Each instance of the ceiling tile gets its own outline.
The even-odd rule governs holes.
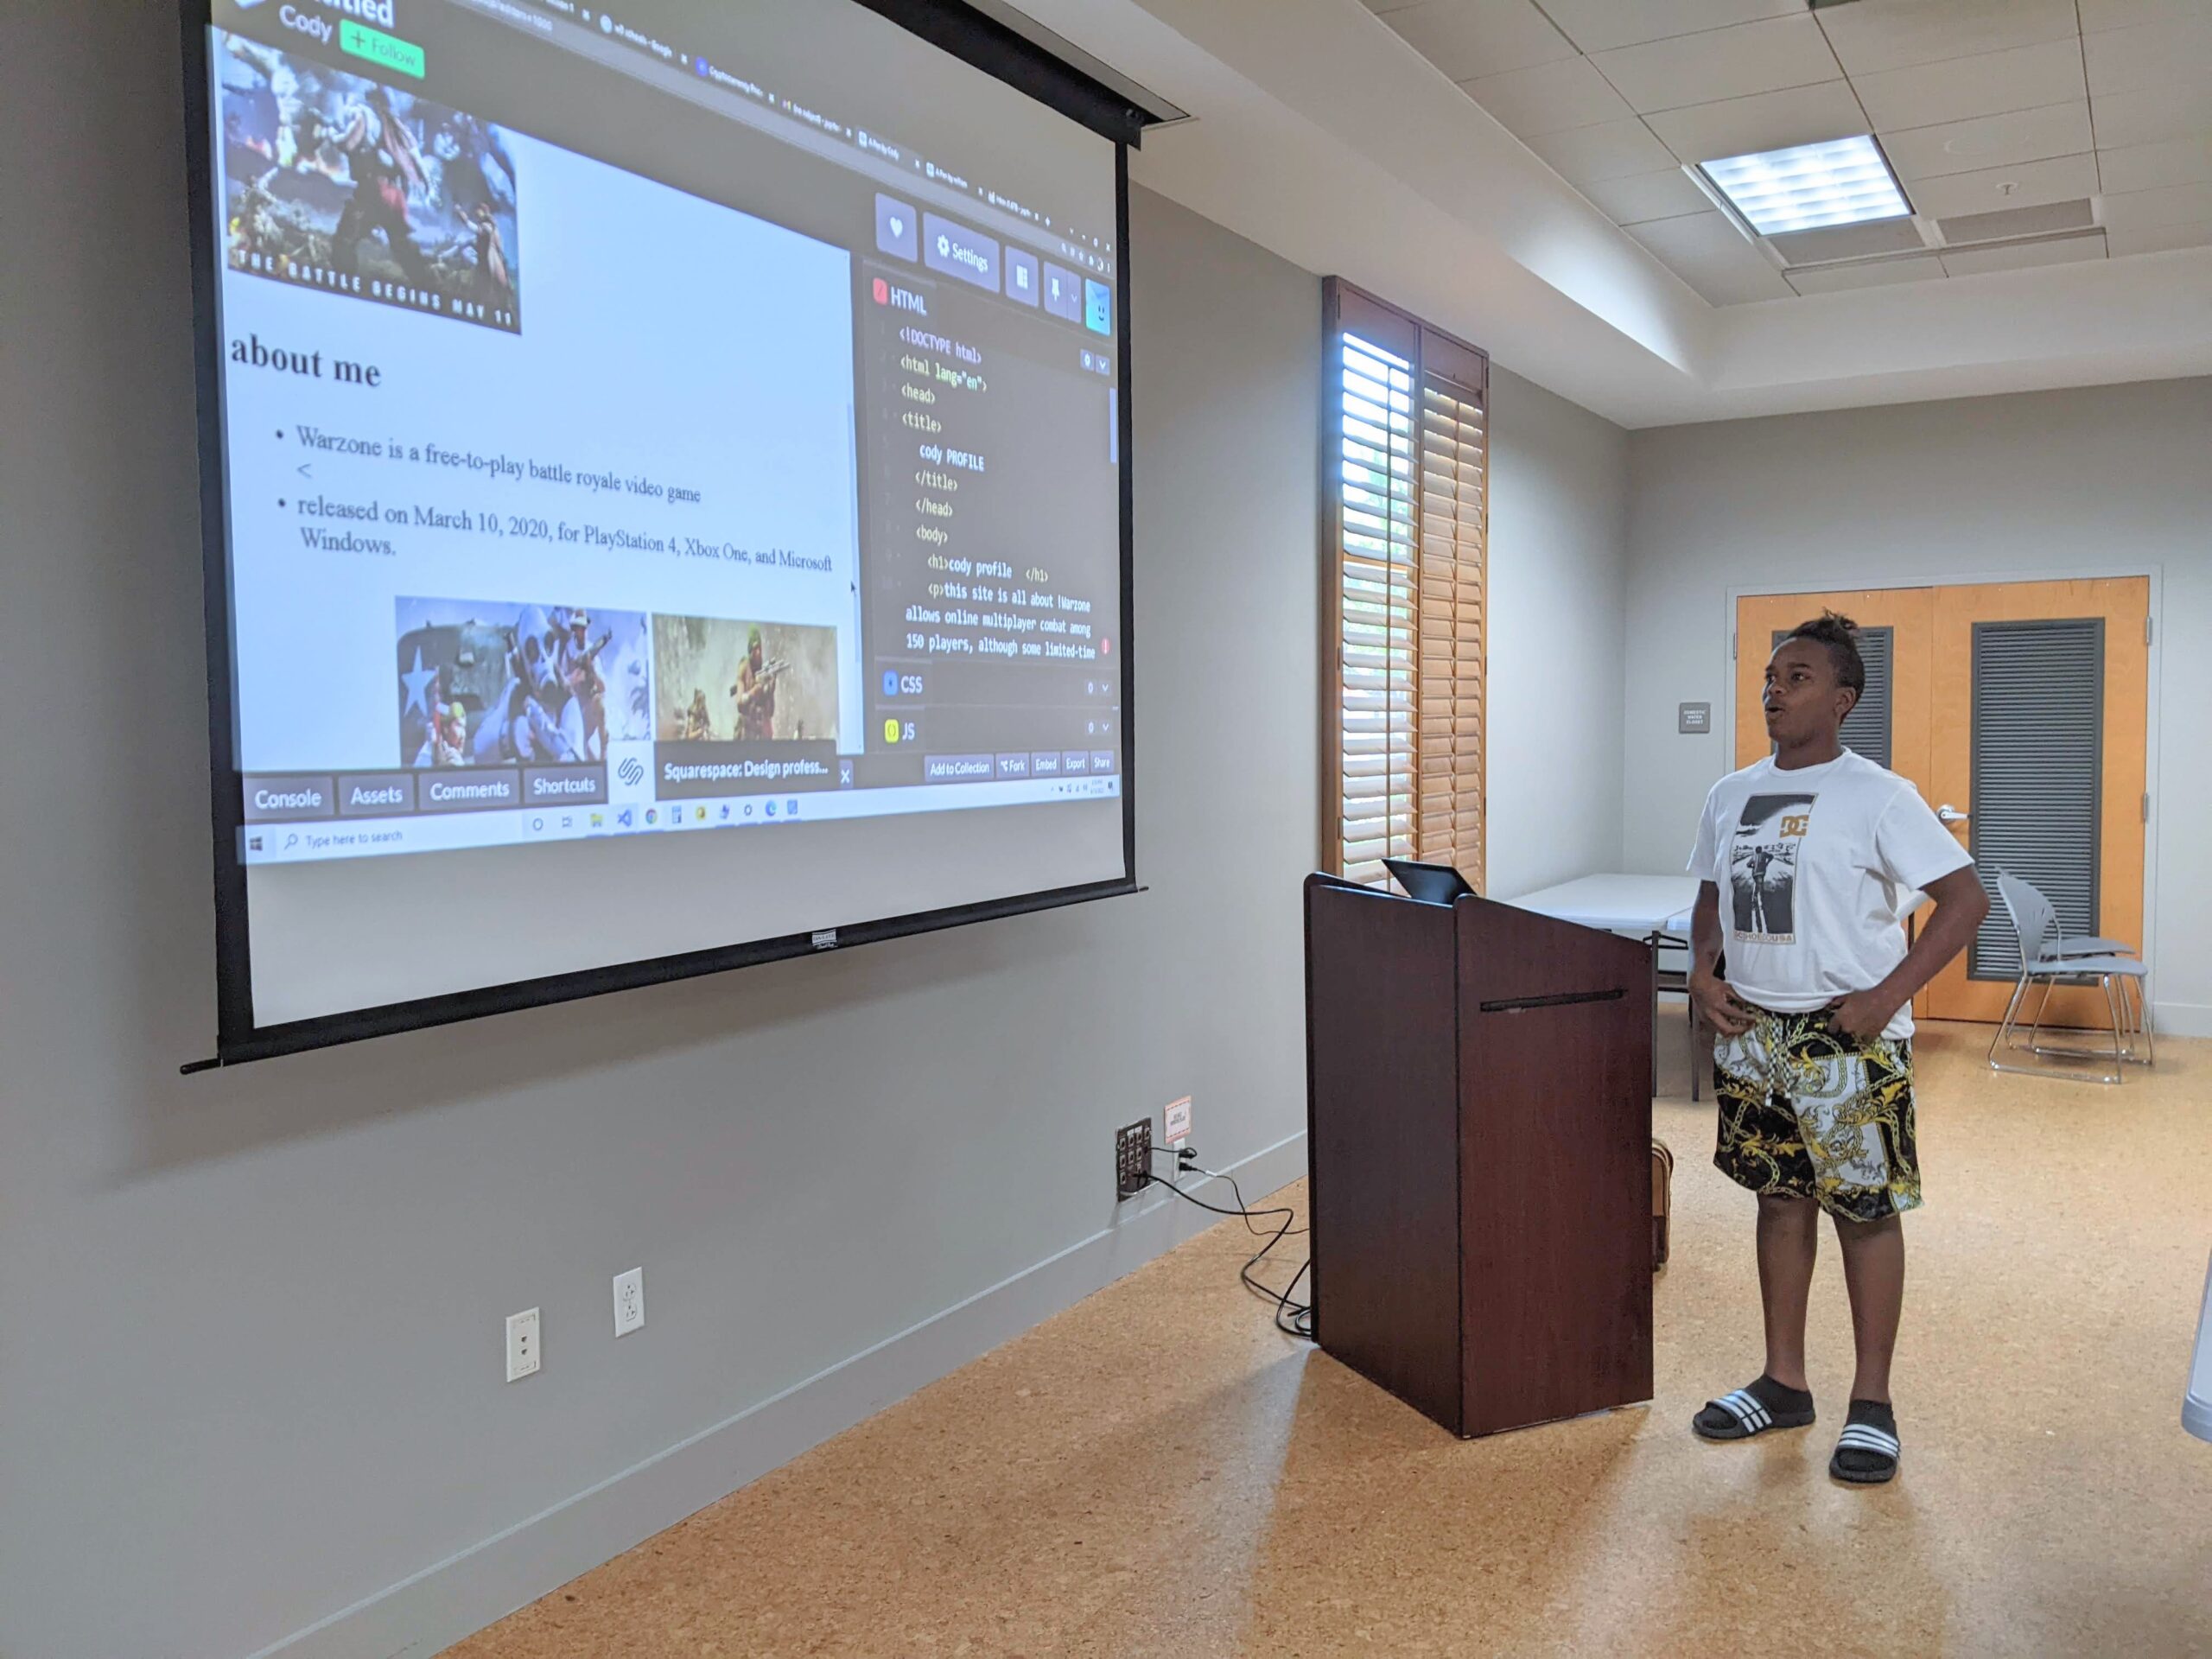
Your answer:
[[[2186,141],[2212,130],[2212,75],[2190,83],[2097,98],[2092,101],[2092,118],[2099,146],[2112,148]]]
[[[1877,130],[1902,130],[2077,100],[2086,96],[2079,40],[2069,40],[1853,77],[1853,83]]]
[[[1649,220],[1713,210],[1713,203],[1678,166],[1661,171],[1638,174],[1591,183],[1582,192],[1616,223],[1625,226]]]
[[[1853,137],[1870,130],[1848,82],[1836,81],[1708,104],[1655,115],[1648,118],[1649,125],[1682,161],[1694,162]]]
[[[1425,0],[1421,3],[1387,12],[1382,19],[1453,80],[1465,80],[1576,56],[1576,48],[1549,23],[1531,0]]]
[[[1545,0],[1548,14],[1582,51],[1589,53],[1732,26],[1759,19],[1802,15],[1805,10],[1803,0]]]
[[[2150,145],[2119,147],[2099,151],[2101,179],[2104,190],[2115,193],[2145,190],[2165,186],[2212,181],[2212,136],[2204,138]]]
[[[2212,218],[2196,223],[2146,226],[2131,230],[2108,228],[2107,235],[2110,256],[2116,258],[2136,253],[2146,253],[2212,245]]]
[[[2179,20],[2202,15],[2203,0],[2079,0],[2079,11],[2083,31],[2098,31]]]
[[[1675,158],[1640,120],[1632,118],[1538,136],[1527,141],[1531,149],[1577,188],[1614,178],[1656,170],[1670,164]]]
[[[1826,8],[1815,15],[1846,71],[1853,76],[2072,38],[2079,33],[2075,0],[1948,0],[1939,6],[1923,0],[1860,0],[1856,3]]]
[[[1786,280],[1802,296],[1924,280],[1941,280],[1947,276],[1940,259],[1932,254],[1866,264],[1789,272]]]
[[[2085,154],[1922,180],[1910,186],[1907,193],[1916,212],[1923,216],[1942,218],[2075,200],[2095,194],[2100,186],[2094,156]]]
[[[1718,210],[1710,213],[1651,221],[1631,228],[1628,233],[1650,251],[1709,302],[1720,305],[1791,297],[1794,292],[1777,270]]]
[[[2212,10],[2191,18],[2089,35],[2084,38],[2089,87],[2093,97],[2133,92],[2186,82],[2212,75]]]
[[[2083,152],[2094,148],[2088,100],[1881,134],[1881,143],[1899,178],[1908,181]]]
[[[1772,19],[1595,54],[1592,60],[1637,111],[1649,113],[1840,79],[1842,73],[1820,29],[1809,14]]]
[[[2107,256],[2103,236],[2092,234],[2053,241],[2012,244],[1945,253],[1942,258],[1948,275],[1956,277],[2040,266],[2102,259]]]
[[[1465,91],[1510,130],[1524,138],[1575,127],[1630,118],[1634,112],[1587,58],[1578,56],[1461,83]]]
[[[2108,229],[2132,232],[2212,219],[2212,182],[2171,186],[2143,191],[2107,194],[2101,200],[2101,221]]]

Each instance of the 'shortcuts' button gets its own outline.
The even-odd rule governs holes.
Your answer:
[[[336,779],[338,810],[341,817],[379,817],[412,813],[416,802],[415,778],[406,773],[340,775]]]
[[[417,780],[417,808],[422,813],[512,808],[524,804],[521,774],[517,769],[430,771]]]
[[[524,769],[524,804],[532,806],[604,803],[607,798],[607,783],[605,767],[598,766],[574,766]]]
[[[246,776],[244,780],[244,816],[245,822],[275,822],[327,818],[335,816],[335,793],[333,777],[327,774],[317,776]]]
[[[994,754],[929,756],[925,758],[924,776],[925,783],[976,782],[991,780],[996,774],[996,760]]]

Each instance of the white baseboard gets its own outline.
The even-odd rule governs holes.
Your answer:
[[[2212,1006],[2158,1000],[2155,1003],[2157,1034],[2183,1037],[2212,1037]]]
[[[536,1599],[1063,1311],[1208,1227],[1217,1219],[1162,1192],[1128,1204],[1114,1225],[766,1401],[758,1403],[525,1520],[262,1649],[252,1659],[423,1659]],[[1306,1173],[1303,1131],[1232,1166],[1254,1200]]]

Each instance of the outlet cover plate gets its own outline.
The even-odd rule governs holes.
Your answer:
[[[642,1267],[632,1268],[615,1276],[613,1281],[614,1335],[619,1338],[641,1329],[645,1321]]]
[[[508,1316],[505,1324],[505,1381],[512,1383],[537,1372],[542,1367],[542,1348],[540,1332],[540,1310],[535,1307]]]

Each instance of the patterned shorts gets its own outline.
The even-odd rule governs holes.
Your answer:
[[[1916,1207],[1923,1202],[1916,1147],[1910,1042],[1882,1039],[1863,1043],[1833,1032],[1823,1012],[1789,1014],[1762,1010],[1751,1031],[1719,1042],[1714,1065],[1719,1126],[1714,1164],[1737,1183],[1755,1192],[1811,1198],[1834,1217],[1872,1222]]]

